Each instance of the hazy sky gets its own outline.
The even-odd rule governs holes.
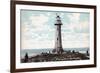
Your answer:
[[[42,11],[26,10],[21,10],[21,48],[24,49],[28,49],[41,48],[39,49],[44,48],[54,48],[55,42],[55,27],[56,13],[58,13],[61,18],[61,20],[63,24],[61,27],[62,31],[61,30],[62,34],[62,42],[63,48],[76,48],[85,47],[89,47],[89,20],[90,14],[88,13],[83,13],[67,12],[62,12],[46,11]]]

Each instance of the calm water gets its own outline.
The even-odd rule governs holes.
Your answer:
[[[33,56],[39,54],[41,54],[43,52],[52,52],[53,49],[47,48],[48,49],[44,48],[46,49],[25,49],[21,50],[21,58],[23,58],[27,52],[29,56]],[[87,49],[89,52],[89,48],[62,48],[66,51],[70,50],[71,51],[75,50],[76,52],[85,53],[86,53]]]

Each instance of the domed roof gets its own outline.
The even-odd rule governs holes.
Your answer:
[[[59,14],[58,16],[57,14],[56,19],[55,25],[62,25],[62,24]]]

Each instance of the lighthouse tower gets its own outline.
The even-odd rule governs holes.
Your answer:
[[[62,23],[59,15],[57,15],[56,18],[55,29],[56,27],[55,34],[55,47],[52,52],[57,54],[61,54],[63,51],[62,45],[61,32],[61,27]]]

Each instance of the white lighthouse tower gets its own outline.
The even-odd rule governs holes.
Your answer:
[[[62,44],[61,31],[61,27],[62,23],[59,15],[56,16],[56,20],[55,27],[56,27],[55,34],[55,47],[52,52],[57,54],[61,54],[63,51]]]

